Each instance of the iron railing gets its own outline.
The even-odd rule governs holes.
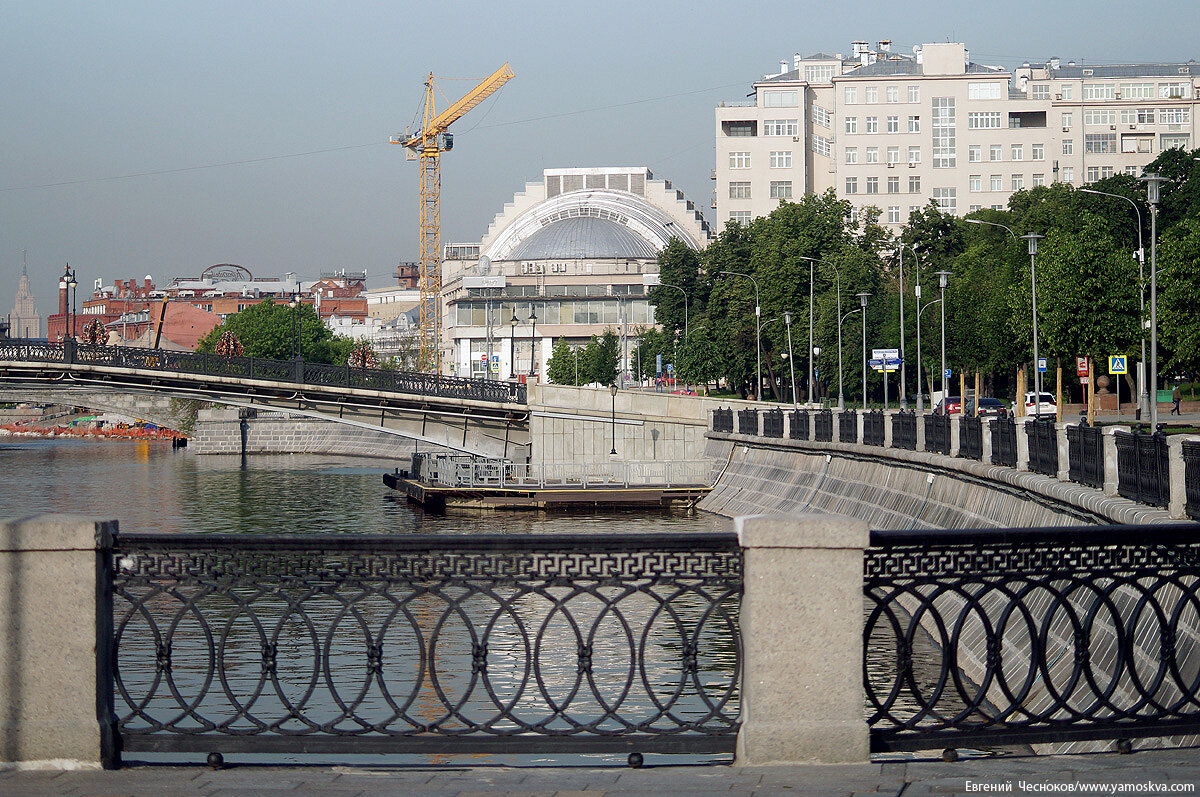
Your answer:
[[[958,457],[972,459],[978,461],[982,460],[983,451],[982,428],[982,419],[975,415],[963,415],[960,419],[960,432]]]
[[[809,439],[810,435],[810,425],[809,414],[806,410],[792,410],[790,417],[789,436],[790,439]]]
[[[1168,504],[1170,495],[1168,446],[1166,436],[1160,431],[1146,435],[1139,426],[1132,432],[1115,432],[1117,460],[1118,492],[1121,496],[1147,505],[1165,508]]]
[[[732,408],[718,408],[713,410],[713,431],[719,433],[732,433],[734,430],[734,414]]]
[[[737,411],[737,428],[738,434],[755,436],[759,436],[759,415],[757,410],[751,409],[743,409]]]
[[[433,453],[414,453],[412,457],[412,474],[426,482],[462,489],[527,489],[649,486],[666,487],[706,485],[712,469],[711,460],[675,460],[619,461],[595,463],[517,463],[506,460],[464,455]]]
[[[831,410],[818,410],[814,415],[814,439],[818,442],[832,442],[833,436],[833,416]]]
[[[885,428],[884,430],[885,418],[884,413],[880,410],[875,410],[864,413],[863,418],[863,445],[883,446],[885,441]]]
[[[784,433],[784,415],[781,409],[766,410],[762,414],[762,436],[769,438],[782,438]]]
[[[1002,417],[990,419],[991,445],[991,464],[1016,467],[1017,459],[1016,425],[1013,417]]]
[[[1104,469],[1103,438],[1100,428],[1089,426],[1083,418],[1078,425],[1070,425],[1066,427],[1068,447],[1068,461],[1069,477],[1071,481],[1100,489],[1104,487]]]
[[[121,534],[106,554],[112,629],[99,635],[113,669],[110,681],[100,683],[114,705],[115,752],[394,753],[732,752],[738,725],[740,658],[738,611],[742,586],[742,556],[732,533],[679,534],[431,536]]]
[[[839,434],[839,442],[844,443],[858,443],[858,434],[857,411],[853,410],[844,410],[838,414]]]
[[[1194,519],[1200,519],[1200,442],[1184,441],[1182,445],[1182,456],[1184,468],[1184,478],[1186,499],[1185,504],[1185,512],[1188,517]]]
[[[951,450],[950,417],[946,414],[935,413],[924,415],[925,435],[925,450],[948,455]]]
[[[1029,457],[1029,471],[1049,476],[1057,476],[1058,470],[1058,445],[1056,425],[1053,420],[1034,419],[1024,424],[1027,437]]]
[[[1200,611],[1200,533],[1190,524],[1172,527],[1105,527],[872,533],[865,564],[864,676],[873,751],[1006,745],[1200,734]]]
[[[72,340],[55,343],[32,340],[0,340],[0,361],[78,364],[176,373],[191,376],[213,376],[307,384],[327,387],[368,389],[394,393],[508,403],[527,403],[526,385],[511,382],[463,378],[394,370],[352,368],[348,366],[312,363],[301,360],[281,361],[245,356],[236,357],[197,352],[80,344]]]
[[[910,410],[901,410],[892,416],[892,448],[915,450],[917,445],[917,429],[915,412]]]

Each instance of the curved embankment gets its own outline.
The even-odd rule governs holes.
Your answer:
[[[780,440],[765,445],[761,439],[710,433],[705,454],[715,461],[712,490],[697,507],[727,517],[764,513],[830,512],[865,519],[872,529],[1026,527],[1119,523],[1134,524],[1171,522],[1168,513],[1087,487],[1015,469],[940,455],[860,445]]]

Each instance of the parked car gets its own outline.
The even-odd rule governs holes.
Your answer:
[[[968,400],[967,407],[968,413],[973,413],[979,417],[1002,417],[1008,415],[1008,409],[1000,399],[989,397],[984,397],[978,401],[978,409],[976,409],[974,399]]]
[[[1040,393],[1039,400],[1035,402],[1035,396],[1039,396],[1039,394],[1032,392],[1028,392],[1024,394],[1025,415],[1033,416],[1039,412],[1041,417],[1057,415],[1057,406],[1053,395],[1045,392]],[[1016,412],[1016,406],[1014,403],[1013,409],[1014,415]]]
[[[951,396],[945,399],[940,400],[934,410],[935,414],[948,414],[952,415],[961,413],[962,403],[962,399],[958,396]]]

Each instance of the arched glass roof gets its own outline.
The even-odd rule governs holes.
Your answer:
[[[507,259],[514,260],[563,260],[596,258],[652,259],[657,257],[657,249],[649,242],[619,222],[592,216],[579,216],[554,221],[522,240]]]

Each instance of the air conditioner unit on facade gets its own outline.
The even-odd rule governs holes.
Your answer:
[[[1115,130],[1117,129],[1116,125],[1110,125],[1109,128],[1111,130]]]
[[[1071,128],[1067,127],[1063,127],[1062,130],[1062,132],[1069,132]]]
[[[1061,93],[1057,93],[1056,95],[1055,93],[1055,100],[1062,100],[1062,96]]]
[[[794,136],[793,138],[793,142],[796,143],[800,142],[800,137],[798,136]]]

